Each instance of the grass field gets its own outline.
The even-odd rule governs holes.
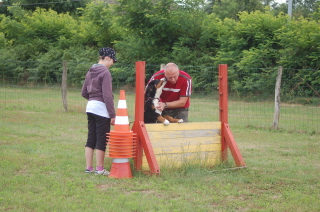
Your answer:
[[[39,89],[12,89],[11,95],[1,96],[0,113],[0,156],[1,162],[0,177],[0,211],[309,211],[320,211],[320,135],[314,132],[286,129],[275,131],[261,125],[248,124],[247,116],[257,116],[254,111],[268,111],[264,109],[254,109],[266,103],[251,106],[252,110],[244,114],[242,110],[238,113],[231,113],[247,104],[243,102],[234,102],[230,104],[230,122],[233,133],[247,166],[247,169],[231,170],[224,170],[234,166],[231,154],[227,163],[210,169],[199,168],[195,165],[173,170],[162,167],[160,177],[149,176],[139,172],[133,172],[134,178],[117,180],[102,176],[84,174],[85,163],[84,148],[86,137],[86,117],[84,113],[78,113],[85,109],[85,101],[78,100],[77,93],[68,92],[70,112],[63,113],[62,104],[51,89],[46,90],[46,95]],[[194,104],[201,112],[189,111],[193,121],[217,119],[219,113],[215,112],[218,104],[210,99],[197,99],[207,105],[212,104],[214,109]],[[129,114],[133,114],[132,104],[134,97],[128,92],[127,98]],[[111,165],[110,158],[106,158],[105,166],[109,169]],[[297,113],[294,117],[306,117],[306,112]],[[259,115],[262,120],[266,116]]]

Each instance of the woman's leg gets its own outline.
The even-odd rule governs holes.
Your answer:
[[[86,164],[87,168],[89,167],[93,167],[92,164],[94,151],[93,149],[89,147],[85,147],[85,152]]]
[[[92,171],[93,167],[92,165],[93,159],[94,150],[96,146],[96,142],[97,138],[96,133],[96,121],[94,115],[95,114],[87,113],[88,125],[88,133],[87,142],[85,146],[85,151],[86,165],[88,170]]]
[[[96,149],[96,166],[104,167],[104,161],[105,155],[105,151],[100,150]]]
[[[104,167],[104,162],[106,146],[107,141],[106,138],[106,133],[109,133],[110,131],[110,122],[111,120],[112,119],[99,116],[96,116],[96,127],[97,143],[95,148],[96,150],[96,165],[100,167]]]

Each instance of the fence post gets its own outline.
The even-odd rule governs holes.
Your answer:
[[[67,61],[64,60],[63,62],[63,66],[62,81],[62,101],[64,109],[64,110],[66,113],[68,109],[67,96]]]
[[[280,114],[280,90],[281,86],[282,70],[282,66],[279,66],[278,71],[277,80],[276,78],[275,95],[275,107],[274,114],[273,125],[273,129],[278,129],[279,120]]]

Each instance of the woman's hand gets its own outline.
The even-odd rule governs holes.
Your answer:
[[[115,124],[115,118],[111,118],[111,120],[110,124],[113,125]]]

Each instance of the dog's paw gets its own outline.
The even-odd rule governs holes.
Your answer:
[[[177,122],[179,123],[183,123],[183,119],[181,119]]]
[[[171,123],[167,120],[166,120],[162,123],[166,126],[167,126]]]

